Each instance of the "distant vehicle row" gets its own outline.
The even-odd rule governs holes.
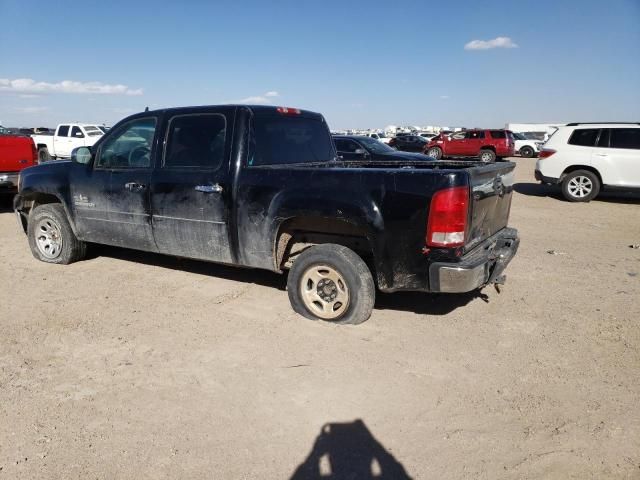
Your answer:
[[[105,132],[98,125],[82,124],[60,124],[56,129],[54,135],[31,135],[34,141],[38,152],[38,160],[42,162],[57,158],[69,158],[73,149],[78,147],[94,145],[97,141]]]

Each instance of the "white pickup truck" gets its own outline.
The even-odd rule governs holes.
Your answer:
[[[57,158],[69,158],[73,149],[77,147],[88,146],[92,146],[105,133],[96,125],[73,123],[59,124],[54,135],[31,135],[38,151],[38,161],[43,162]]]

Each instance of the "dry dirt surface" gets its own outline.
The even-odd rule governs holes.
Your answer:
[[[640,250],[629,247],[640,242],[640,196],[606,196],[588,204],[571,204],[560,199],[557,189],[537,185],[533,178],[534,160],[517,159],[517,181],[510,223],[521,231],[521,249],[507,271],[508,281],[501,294],[488,287],[481,296],[379,295],[373,317],[362,326],[344,327],[304,320],[289,309],[284,278],[273,273],[231,268],[106,247],[93,248],[90,259],[68,266],[50,266],[33,259],[8,203],[3,202],[0,221],[0,479],[167,479],[412,478],[421,479],[580,478],[640,478]]]

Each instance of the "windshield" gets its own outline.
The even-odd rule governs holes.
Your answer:
[[[377,140],[367,137],[358,138],[358,142],[359,142],[370,152],[379,154],[390,153],[396,152],[396,150],[381,142]]]

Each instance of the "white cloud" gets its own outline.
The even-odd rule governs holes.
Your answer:
[[[12,79],[0,78],[0,92],[11,92],[31,94],[46,93],[92,94],[121,95],[128,95],[135,96],[144,94],[142,89],[132,89],[125,85],[119,84],[113,85],[100,82],[81,82],[69,80],[64,80],[58,83],[40,82],[28,78]]]
[[[277,91],[268,91],[262,95],[250,96],[230,103],[251,104],[259,104],[266,105],[271,104],[273,99],[280,96]]]
[[[40,96],[41,95],[33,94],[20,94],[19,97],[20,98],[26,99],[39,98]]]
[[[19,107],[15,108],[15,111],[25,114],[32,114],[41,113],[46,111],[50,109],[47,107],[42,107],[32,106],[30,107]]]
[[[473,40],[467,43],[464,47],[465,50],[486,50],[496,48],[518,48],[518,45],[512,41],[511,37],[496,37],[495,39],[484,41],[486,40]]]
[[[448,95],[442,95],[441,94],[440,99],[445,100],[447,100],[451,97]]]

